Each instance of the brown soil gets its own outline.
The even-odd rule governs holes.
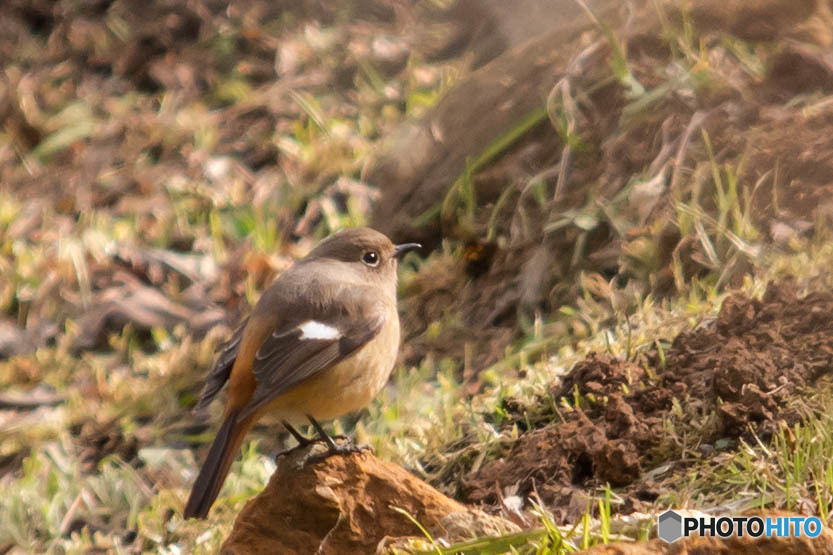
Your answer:
[[[464,496],[468,501],[495,503],[508,488],[517,486],[519,496],[536,492],[547,505],[561,508],[563,518],[572,519],[586,507],[577,492],[606,483],[616,487],[628,486],[629,508],[657,496],[648,484],[639,483],[643,471],[671,457],[662,421],[669,420],[678,428],[698,434],[701,450],[710,452],[717,439],[731,444],[751,429],[764,440],[776,430],[779,420],[794,421],[798,416],[790,411],[787,401],[833,367],[833,293],[816,293],[800,298],[792,283],[769,286],[762,301],[735,294],[725,300],[717,319],[678,336],[665,351],[665,365],[656,349],[636,362],[625,362],[596,354],[576,365],[553,392],[555,398],[573,399],[579,394],[581,406],[562,414],[562,420],[522,434],[506,456],[483,467],[478,473],[465,479]],[[675,399],[685,407],[684,413],[705,416],[702,427],[675,419],[670,410]]]

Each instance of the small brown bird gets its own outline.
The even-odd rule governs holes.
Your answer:
[[[400,339],[399,319],[396,304],[397,257],[420,246],[415,243],[395,245],[384,235],[369,228],[354,228],[333,234],[279,276],[263,294],[249,316],[222,348],[214,367],[207,378],[197,408],[206,407],[227,381],[228,387],[224,419],[193,487],[184,512],[185,518],[204,518],[215,500],[245,435],[254,422],[267,412],[276,415],[301,444],[310,443],[292,427],[308,419],[329,448],[329,453],[345,452],[355,448],[336,445],[317,421],[335,418],[366,406],[385,385],[394,366]]]

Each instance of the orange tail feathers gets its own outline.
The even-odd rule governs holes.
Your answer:
[[[184,518],[205,518],[217,497],[244,438],[253,421],[252,417],[247,418],[240,422],[237,421],[239,410],[231,410],[226,416],[217,434],[195,482],[184,511]]]

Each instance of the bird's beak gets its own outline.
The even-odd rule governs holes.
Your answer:
[[[395,246],[394,252],[395,257],[399,257],[404,254],[412,250],[422,248],[422,245],[418,243],[406,243],[400,244]]]

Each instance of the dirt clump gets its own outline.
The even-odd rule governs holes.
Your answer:
[[[577,364],[553,390],[553,397],[567,399],[574,409],[561,411],[558,420],[522,434],[503,457],[487,464],[474,474],[464,478],[463,495],[469,501],[495,503],[507,488],[515,488],[520,496],[535,492],[546,504],[583,510],[574,499],[576,493],[607,483],[615,487],[630,486],[636,498],[648,497],[649,485],[639,483],[643,471],[667,460],[672,452],[679,451],[662,427],[668,422],[701,444],[711,444],[722,439],[733,442],[752,431],[766,440],[777,429],[778,421],[794,422],[798,416],[788,407],[788,401],[833,367],[833,293],[817,292],[801,297],[793,283],[771,284],[760,301],[741,294],[730,295],[724,302],[716,319],[678,335],[662,354],[656,349],[627,362],[596,354]],[[675,400],[684,408],[682,417],[671,412]],[[562,516],[570,518],[569,508]]]
[[[426,527],[434,538],[452,542],[462,541],[477,535],[493,535],[518,531],[518,527],[512,523],[462,504],[444,495],[397,465],[380,460],[368,452],[319,459],[326,448],[321,442],[297,448],[278,456],[276,470],[263,492],[249,502],[237,517],[234,528],[221,549],[222,554],[263,553],[375,553],[381,542],[421,535],[420,528],[407,516],[391,508],[402,508],[415,521]]]
[[[76,442],[79,453],[78,458],[81,462],[81,470],[85,473],[94,473],[100,461],[110,455],[116,455],[122,460],[134,465],[139,465],[138,452],[140,445],[138,438],[126,435],[121,429],[118,422],[113,421],[105,423],[101,423],[90,420],[75,426],[73,430],[76,436]]]
[[[794,285],[787,283],[769,286],[762,300],[750,299],[742,295],[733,295],[725,300],[716,321],[698,330],[681,334],[675,339],[667,353],[665,369],[660,375],[676,397],[689,403],[698,403],[704,410],[717,409],[720,419],[716,428],[703,438],[709,441],[726,435],[739,436],[749,423],[761,425],[760,433],[772,432],[774,419],[785,416],[783,410],[787,401],[803,388],[810,385],[833,366],[833,294],[818,291],[800,299]],[[650,353],[654,365],[658,363],[656,353]]]

